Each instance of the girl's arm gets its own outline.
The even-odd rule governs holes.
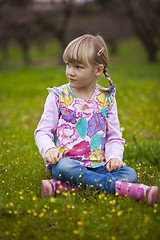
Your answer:
[[[56,131],[58,119],[58,107],[57,107],[55,94],[51,91],[48,96],[45,103],[44,110],[38,125],[37,128],[34,133],[35,139],[37,146],[39,149],[40,153],[42,156],[44,158],[47,151],[52,148],[55,148],[54,139],[54,132]]]
[[[117,111],[117,106],[115,98],[112,107],[108,113],[107,118],[107,129],[106,138],[107,142],[105,146],[105,153],[106,163],[113,160],[113,159],[117,159],[117,162],[119,162],[118,166],[124,165],[125,164],[121,164],[123,158],[123,154],[125,141],[122,137],[122,133],[120,131],[119,121]],[[117,165],[117,163],[113,164],[116,165]],[[114,161],[115,163],[115,160]]]

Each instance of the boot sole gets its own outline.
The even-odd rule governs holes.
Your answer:
[[[152,206],[152,205],[157,203],[158,199],[158,187],[157,186],[153,186],[153,188],[152,186],[148,194],[148,204]]]
[[[52,196],[53,194],[52,184],[47,180],[42,180],[41,187],[41,195],[42,199],[43,197]]]

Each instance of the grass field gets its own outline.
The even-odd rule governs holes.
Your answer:
[[[0,54],[1,65],[0,72],[0,189],[0,239],[7,240],[12,239],[27,240],[31,239],[42,240],[52,240],[79,239],[88,240],[92,239],[111,240],[150,240],[148,239],[156,240],[160,239],[160,201],[152,207],[148,207],[146,202],[135,202],[131,199],[111,196],[88,191],[76,193],[71,193],[65,192],[54,198],[41,199],[40,192],[42,179],[50,178],[50,172],[45,172],[45,165],[41,157],[35,144],[33,134],[43,110],[45,99],[47,95],[47,87],[57,86],[66,82],[64,66],[55,66],[47,65],[24,67],[20,61],[20,56],[17,49],[11,49],[9,58],[2,62],[2,58]],[[124,156],[124,160],[127,164],[135,169],[138,175],[138,182],[150,185],[156,185],[160,186],[160,78],[160,68],[158,64],[149,64],[146,60],[145,52],[137,40],[133,39],[121,42],[116,56],[111,57],[109,69],[109,73],[117,88],[117,95],[116,95],[121,126],[123,130],[123,136],[126,140]],[[52,48],[49,52],[48,47],[46,51],[42,52],[44,59],[40,56],[43,61],[51,56]],[[35,62],[39,56],[34,48],[31,53]],[[105,86],[107,81],[102,76],[99,82]],[[53,55],[57,56],[57,52],[53,51]],[[53,47],[50,43],[49,48]]]

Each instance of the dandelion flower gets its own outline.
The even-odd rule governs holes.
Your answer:
[[[10,207],[13,207],[14,206],[13,202],[11,202],[9,203]]]
[[[74,230],[73,233],[77,235],[78,233],[79,235],[79,230]]]
[[[53,197],[51,197],[50,200],[51,203],[54,203],[55,202],[55,198]]]
[[[124,211],[120,210],[117,212],[117,216],[121,216],[123,212]]]
[[[35,197],[34,195],[32,198],[33,201],[36,201],[37,199],[36,195]]]
[[[44,216],[44,213],[40,213],[39,216],[40,218]]]
[[[78,221],[77,224],[78,226],[82,226],[83,224],[83,222],[82,221]]]
[[[116,240],[116,237],[114,236],[112,236],[111,240]]]
[[[150,219],[149,216],[146,216],[144,220],[144,223],[147,223],[149,220]]]
[[[140,235],[138,233],[135,237],[135,240],[136,240],[140,239]]]

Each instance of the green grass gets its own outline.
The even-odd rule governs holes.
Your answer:
[[[6,240],[13,239],[33,239],[46,240],[55,239],[59,240],[64,239],[100,239],[104,240],[133,239],[137,240],[156,239],[160,239],[160,201],[153,208],[147,206],[146,202],[135,202],[128,198],[117,198],[110,195],[98,194],[95,192],[64,193],[54,198],[41,199],[40,194],[41,180],[51,178],[50,173],[45,171],[45,165],[35,145],[33,134],[43,110],[45,99],[47,95],[47,87],[57,86],[66,82],[65,77],[65,72],[63,66],[54,67],[45,65],[40,67],[24,67],[20,62],[20,55],[16,55],[17,49],[12,49],[15,55],[15,63],[12,56],[1,65],[0,80],[0,186],[0,239]],[[111,63],[108,70],[111,77],[117,87],[117,102],[121,127],[124,127],[123,136],[126,140],[124,156],[124,161],[136,170],[138,175],[138,182],[150,185],[160,185],[160,108],[159,104],[160,100],[160,80],[159,82],[160,70],[158,64],[150,64],[146,62],[146,56],[141,46],[136,39],[120,43],[117,55],[111,58]],[[100,82],[104,86],[107,84],[105,78],[101,77]],[[44,53],[44,59],[50,57],[50,51]],[[37,53],[32,52],[33,59],[36,59]]]

